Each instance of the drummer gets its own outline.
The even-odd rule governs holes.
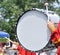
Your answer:
[[[57,50],[58,49],[56,54],[59,55],[60,55],[60,22],[59,20],[58,25],[57,29],[52,21],[48,21],[48,26],[51,31],[51,37],[50,35],[51,41],[57,46]]]

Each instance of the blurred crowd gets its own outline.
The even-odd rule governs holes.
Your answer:
[[[7,55],[6,52],[7,49],[13,50],[17,50],[18,42],[15,42],[15,41],[11,43],[12,42],[7,41],[9,42],[4,43],[0,42],[0,55]]]

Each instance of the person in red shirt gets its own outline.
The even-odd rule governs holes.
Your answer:
[[[18,42],[13,42],[13,44],[17,45],[18,55],[36,55],[36,52],[32,52],[27,50],[22,47],[21,46]]]
[[[60,55],[60,21],[58,22],[58,26],[56,28],[53,22],[52,21],[48,21],[48,28],[49,28],[51,32],[51,37],[50,35],[51,40],[57,47],[57,54],[55,55]]]

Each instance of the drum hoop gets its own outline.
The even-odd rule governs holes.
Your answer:
[[[31,9],[26,11],[21,15],[17,18],[19,19],[17,20],[15,29],[16,37],[14,37],[18,39],[17,40],[22,48],[31,52],[36,52],[43,51],[43,50],[47,45],[44,47],[42,47],[44,48],[36,51],[29,50],[22,45],[19,41],[18,37],[17,36],[18,36],[17,33],[17,26],[19,22],[19,21],[24,14],[30,11],[37,11],[42,13],[47,16],[45,17],[48,17],[47,14],[46,14],[45,13],[34,8],[33,10],[33,8]],[[48,42],[49,42],[49,41],[48,40]],[[48,43],[47,42],[47,44],[48,44]]]

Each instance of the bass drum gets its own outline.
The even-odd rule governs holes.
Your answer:
[[[49,39],[50,35],[49,30],[48,31],[47,23],[48,17],[42,12],[38,10],[34,9],[31,10],[27,11],[23,14],[23,15],[19,17],[16,30],[18,40],[22,47],[28,50],[33,51],[37,51],[41,50],[46,46],[49,41],[50,37]]]

